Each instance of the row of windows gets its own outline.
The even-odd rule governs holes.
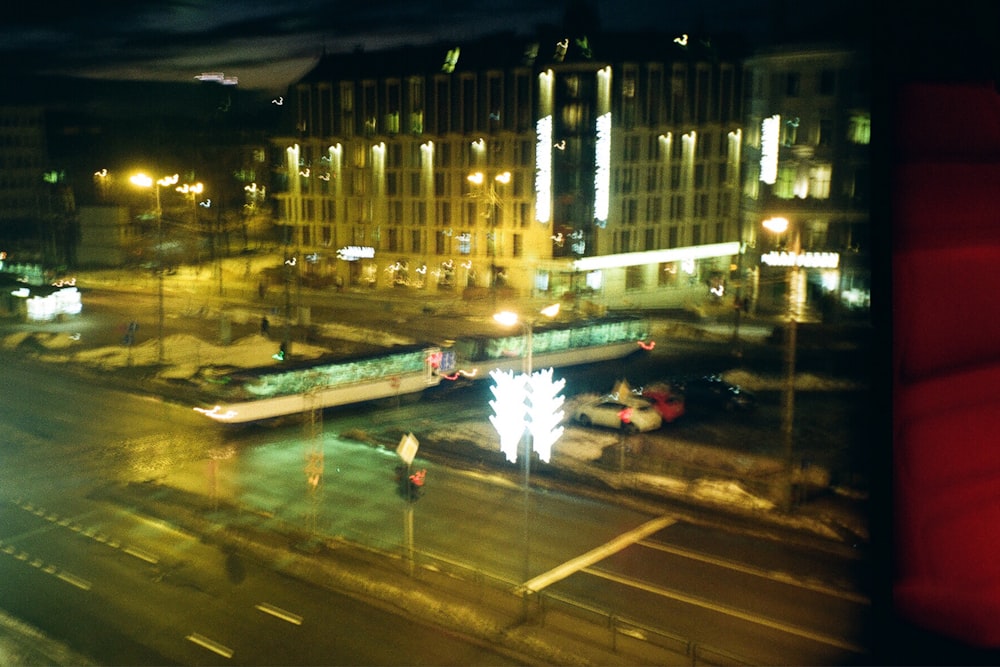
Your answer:
[[[380,230],[357,230],[350,240],[351,244],[370,245],[381,251],[420,254],[432,251],[434,255],[443,256],[457,255],[464,256],[522,257],[524,250],[524,239],[522,234],[514,233],[509,236],[510,254],[505,254],[501,244],[497,242],[497,236],[490,232],[479,234],[469,231],[439,231],[433,234],[432,243],[428,243],[426,231],[420,230],[404,230],[396,228],[387,228],[384,232]],[[327,225],[321,225],[317,227],[305,226],[299,228],[299,243],[307,247],[314,244],[329,247],[346,243],[336,238],[336,229]]]
[[[444,228],[457,224],[472,227],[528,228],[532,223],[531,205],[522,201],[492,207],[477,201],[468,201],[454,207],[451,201],[434,202],[391,200],[386,202],[381,214],[377,212],[371,201],[360,200],[339,204],[333,200],[305,197],[299,200],[288,200],[288,206],[294,206],[298,201],[297,220],[331,223],[353,220],[370,223],[381,217],[390,225],[412,224],[422,226],[433,224]],[[697,220],[715,217],[729,218],[736,209],[733,193],[719,192],[714,193],[697,193],[689,197],[684,195],[639,197],[627,197],[620,200],[618,222],[623,225],[637,225],[640,221],[640,209],[644,214],[642,220],[647,223],[685,220],[689,203],[692,218]],[[808,182],[808,196],[823,198],[829,197],[829,172],[814,171]],[[790,197],[800,193],[802,185],[786,175],[786,169],[775,188],[776,195]]]
[[[733,238],[733,234],[727,235],[725,222],[718,221],[710,223],[701,223],[683,227],[674,225],[664,230],[657,228],[647,228],[641,232],[634,230],[617,230],[612,237],[612,254],[647,251],[691,245],[699,245],[724,242]]]
[[[431,154],[435,168],[457,168],[478,169],[484,166],[533,168],[535,158],[535,138],[529,139],[499,139],[451,142],[447,141],[435,142],[429,154],[430,143],[414,141],[381,144],[386,169],[412,168],[417,169],[423,166]],[[653,135],[645,138],[633,135],[624,135],[620,142],[621,157],[624,162],[662,161],[680,161],[683,157],[683,142],[681,134],[667,142],[664,135]],[[698,131],[693,158],[706,161],[730,159],[731,147],[729,132]],[[330,169],[329,147],[321,147],[306,143],[299,147],[299,167],[316,170],[319,174]],[[563,158],[570,162],[579,162],[587,150],[592,150],[592,143],[585,137],[570,137],[556,144],[555,159]],[[364,169],[370,165],[372,144],[363,141],[349,143],[345,149],[349,159],[344,164]]]
[[[454,171],[446,173],[440,170],[435,171],[428,182],[423,171],[409,170],[394,170],[385,172],[377,190],[385,196],[450,198],[455,196],[488,197],[492,191],[503,203],[533,197],[534,173],[520,171],[510,172],[509,183],[474,185],[467,179],[471,172]],[[735,187],[738,170],[735,165],[724,163],[699,163],[687,168],[678,165],[612,169],[612,193],[627,195],[643,191],[704,189]],[[307,169],[298,174],[299,192],[324,196],[365,196],[374,193],[373,174],[366,170],[352,170],[339,176],[326,172]]]
[[[305,135],[319,137],[345,137],[427,132],[440,135],[452,133],[527,131],[533,127],[536,85],[534,72],[519,68],[507,71],[467,72],[453,76],[443,75],[345,81],[338,84],[302,84],[297,89],[297,129]],[[622,65],[612,79],[612,110],[625,128],[673,123],[731,122],[741,117],[739,78],[733,65],[647,63]],[[568,132],[591,125],[597,96],[596,72],[556,72],[555,93],[561,101],[560,128]]]

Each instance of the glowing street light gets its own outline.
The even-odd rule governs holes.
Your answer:
[[[497,384],[493,389],[497,400],[490,402],[496,413],[491,419],[501,437],[501,446],[509,461],[518,441],[523,438],[524,502],[523,540],[524,546],[523,581],[528,582],[530,578],[530,496],[530,463],[535,441],[538,437],[540,459],[548,461],[552,446],[562,433],[561,423],[563,414],[559,409],[565,398],[557,395],[565,384],[565,379],[553,383],[551,368],[539,373],[533,373],[533,330],[537,318],[522,319],[514,311],[502,311],[494,314],[494,320],[500,324],[509,327],[521,324],[524,332],[523,374],[519,376],[494,370],[491,375]],[[558,314],[560,305],[556,303],[541,309],[538,314],[550,319]],[[525,590],[523,596],[523,611],[527,618],[529,590]]]
[[[762,226],[766,229],[776,234],[783,234],[789,229],[789,222],[786,218],[780,217],[774,217],[766,219],[762,222]]]
[[[175,185],[179,179],[179,174],[163,177],[155,181],[155,188],[153,178],[141,172],[131,176],[129,180],[134,185],[141,188],[152,188],[155,196],[155,213],[157,228],[157,262],[158,284],[158,362],[162,364],[164,360],[164,276],[162,256],[163,239],[162,234],[162,211],[160,193],[160,187],[169,187]]]

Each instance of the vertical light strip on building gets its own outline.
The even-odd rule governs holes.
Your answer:
[[[608,216],[610,181],[611,138],[611,66],[603,68],[596,73],[597,78],[595,164],[594,193],[594,215],[596,223],[601,227],[606,226]]]
[[[536,122],[536,150],[535,163],[536,167],[535,182],[535,220],[546,225],[551,219],[552,177],[553,123],[552,115],[554,75],[550,69],[539,74],[539,118]]]
[[[294,144],[286,149],[286,159],[288,174],[288,178],[289,198],[286,202],[285,213],[289,223],[294,224],[298,222],[301,218],[300,214],[301,198],[301,181],[299,159],[300,161],[300,149],[298,144]]]
[[[610,179],[611,127],[611,112],[598,116],[596,123],[596,130],[597,138],[595,150],[595,159],[596,165],[594,187],[594,213],[597,224],[601,227],[606,226],[608,216]]]
[[[373,193],[375,197],[380,197],[384,196],[385,190],[385,159],[386,147],[384,141],[374,145],[371,148],[373,171]]]
[[[550,115],[538,120],[536,124],[536,135],[537,139],[536,152],[536,172],[535,185],[536,203],[535,207],[536,213],[536,220],[541,223],[549,223],[551,216],[552,124],[552,116]]]
[[[299,162],[300,158],[300,148],[298,144],[294,144],[286,149],[287,166],[289,177],[289,189],[292,194],[299,194],[301,191],[301,187],[299,174],[300,168]]]
[[[763,120],[761,126],[761,147],[760,170],[760,181],[771,185],[776,182],[778,159],[778,149],[781,117],[777,114]]]
[[[740,185],[740,174],[742,139],[742,129],[738,129],[728,132],[727,171],[727,183],[736,186]]]
[[[431,197],[433,193],[434,161],[434,144],[432,140],[421,144],[421,155],[422,185],[423,191],[421,194],[426,197]]]
[[[328,149],[330,165],[331,179],[333,182],[333,189],[335,196],[339,197],[342,193],[342,145],[339,143],[335,145],[331,145]]]

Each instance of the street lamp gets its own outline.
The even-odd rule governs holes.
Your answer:
[[[492,237],[489,244],[490,252],[492,258],[491,265],[491,286],[495,288],[497,280],[497,227],[502,222],[498,219],[502,210],[502,201],[497,192],[496,184],[506,185],[510,183],[512,176],[508,170],[495,175],[484,192],[488,203],[488,207],[484,215],[489,221],[491,229],[489,233]],[[467,180],[476,187],[483,188],[487,181],[486,177],[483,172],[477,171],[468,175]]]
[[[143,173],[137,173],[130,177],[130,182],[138,187],[145,188],[152,188],[155,196],[155,212],[157,228],[157,262],[158,284],[158,363],[162,364],[164,360],[164,276],[162,254],[163,237],[162,232],[162,212],[160,192],[160,187],[168,187],[177,183],[179,179],[179,174],[163,177],[155,181],[155,188],[153,178]]]
[[[523,567],[523,582],[527,583],[530,578],[530,504],[530,465],[533,448],[532,432],[530,426],[523,431],[524,450],[523,479],[524,502],[523,535],[524,552]],[[538,317],[521,319],[514,311],[501,311],[493,315],[494,320],[504,326],[511,327],[519,323],[523,326],[525,351],[523,355],[522,367],[524,372],[522,387],[526,387],[531,380],[533,372],[533,329]],[[557,315],[561,305],[557,303],[541,309],[539,314],[551,319]],[[528,589],[523,592],[523,611],[526,619],[528,610]]]
[[[784,358],[786,375],[783,393],[782,430],[784,459],[787,477],[782,499],[785,511],[790,510],[793,504],[794,470],[793,455],[794,433],[795,375],[797,332],[796,306],[794,293],[798,278],[798,263],[797,258],[800,242],[799,237],[796,233],[789,249],[791,260],[786,268],[787,296],[787,320],[785,336]],[[784,234],[789,231],[790,223],[785,217],[773,217],[763,221],[761,226],[776,235]]]

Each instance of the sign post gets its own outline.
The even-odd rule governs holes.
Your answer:
[[[412,485],[410,480],[412,464],[419,446],[419,441],[410,433],[406,433],[401,439],[395,451],[406,464],[405,476],[402,480],[407,490],[407,500],[404,518],[404,539],[406,544],[408,568],[410,576],[414,576],[414,531]]]

